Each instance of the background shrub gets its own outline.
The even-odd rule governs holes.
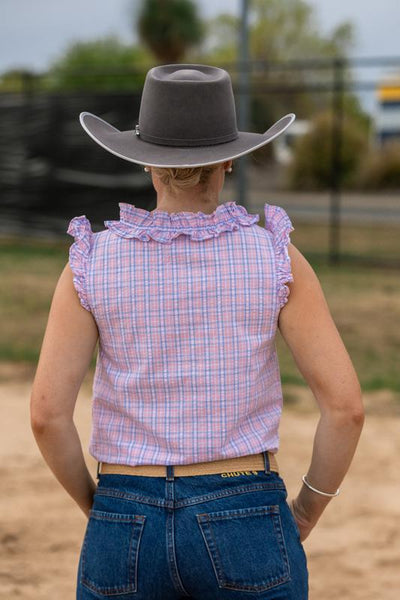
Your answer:
[[[289,187],[293,189],[314,190],[328,189],[332,183],[332,167],[333,121],[331,112],[324,112],[317,115],[311,122],[311,128],[309,132],[297,140],[294,149],[294,156],[288,168],[287,176]],[[366,155],[368,147],[368,133],[356,117],[346,115],[343,120],[343,133],[340,159],[337,177],[341,177],[342,187],[353,187],[357,182],[360,166]]]
[[[374,190],[381,189],[385,189],[400,190],[400,141],[388,141],[382,147],[371,150],[361,166],[359,176],[359,184],[361,188]]]

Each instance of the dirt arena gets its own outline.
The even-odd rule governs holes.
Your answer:
[[[358,450],[339,497],[332,500],[316,528],[304,544],[309,564],[311,600],[398,600],[400,591],[400,442],[399,428],[400,402],[391,392],[376,392],[364,395],[367,417]],[[19,598],[26,600],[74,600],[75,584],[80,549],[86,525],[85,516],[56,480],[41,456],[30,428],[29,413],[30,376],[22,369],[12,377],[4,365],[0,370],[0,403],[2,430],[0,450],[2,484],[0,530],[0,599]],[[307,470],[312,450],[312,441],[318,417],[310,391],[303,388],[287,387],[284,393],[292,399],[285,407],[281,427],[281,447],[278,457],[282,475],[286,482],[290,497],[297,492],[301,475]],[[89,468],[95,479],[96,463],[87,451],[90,433],[90,382],[86,382],[82,388],[75,411],[75,419]]]

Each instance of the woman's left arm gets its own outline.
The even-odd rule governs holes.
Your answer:
[[[73,420],[73,414],[80,387],[89,367],[98,338],[98,329],[92,314],[81,305],[73,283],[73,275],[68,262],[59,279],[53,297],[37,369],[32,388],[30,404],[31,426],[35,439],[46,462],[58,480],[87,516],[92,505],[96,485],[89,472],[86,465],[79,436]]]

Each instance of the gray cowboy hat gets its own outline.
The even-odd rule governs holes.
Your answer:
[[[237,129],[235,105],[231,79],[227,71],[221,68],[198,64],[169,64],[154,67],[147,72],[142,94],[138,122],[134,129],[121,131],[97,116],[88,112],[80,113],[80,123],[89,136],[102,147],[120,158],[143,165],[158,167],[194,167],[219,163],[245,155],[267,144],[284,132],[296,118],[293,112],[284,116],[263,133],[242,132]]]

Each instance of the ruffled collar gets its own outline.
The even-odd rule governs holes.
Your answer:
[[[172,213],[158,209],[151,211],[146,210],[127,203],[119,203],[120,221],[104,221],[105,226],[114,233],[122,237],[131,238],[135,237],[143,241],[155,240],[166,244],[180,235],[187,235],[192,239],[198,241],[218,236],[221,232],[238,230],[240,226],[249,226],[259,221],[260,215],[248,213],[245,207],[233,201],[229,201],[219,205],[212,213],[207,214],[200,211],[195,213],[183,211]]]

